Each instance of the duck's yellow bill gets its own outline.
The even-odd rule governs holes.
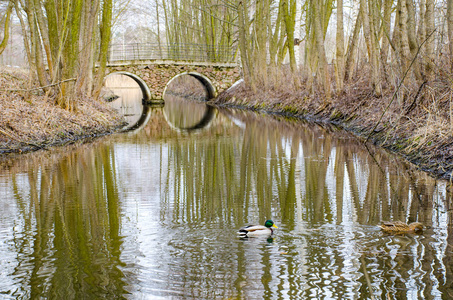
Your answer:
[[[279,228],[274,224],[273,223],[272,227],[277,228]]]

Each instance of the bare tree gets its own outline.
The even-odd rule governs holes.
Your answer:
[[[0,44],[0,55],[2,54],[6,47],[8,42],[9,36],[10,24],[11,20],[11,16],[13,8],[13,2],[11,1],[9,1],[4,15],[2,19],[4,21],[2,22],[4,25],[4,30],[3,38]]]
[[[449,52],[450,56],[451,68],[453,71],[453,0],[447,0],[447,22],[449,45]]]
[[[343,91],[344,67],[344,39],[343,16],[343,0],[337,0],[337,17],[336,40],[336,76],[337,92],[340,93]]]
[[[57,0],[11,0],[15,6],[16,12],[21,22],[25,43],[26,50],[31,70],[36,74],[40,84],[47,93],[53,97],[58,105],[68,109],[75,109],[75,100],[79,97],[95,96],[99,94],[106,67],[108,48],[111,34],[113,5],[111,0],[100,1],[76,0],[71,1]],[[95,62],[99,63],[97,80],[94,80]]]

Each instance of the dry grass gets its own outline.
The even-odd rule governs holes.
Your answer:
[[[369,73],[364,65],[362,72],[346,84],[345,91],[340,95],[335,95],[332,99],[326,100],[315,80],[312,85],[301,75],[300,87],[296,88],[289,72],[283,70],[277,80],[260,86],[254,91],[240,86],[223,94],[216,102],[217,104],[238,106],[300,116],[317,121],[334,123],[354,133],[365,140],[370,136],[370,141],[400,154],[423,170],[437,177],[452,179],[453,165],[453,95],[452,86],[448,76],[443,76],[446,72],[438,72],[433,80],[422,85],[402,86],[396,99],[391,103],[396,86],[390,79],[383,81],[383,97],[375,97],[371,87]],[[378,125],[372,133],[376,124]]]
[[[1,68],[0,73],[0,153],[21,152],[74,141],[83,137],[96,135],[110,132],[120,125],[122,121],[116,113],[100,102],[90,99],[81,99],[77,101],[75,112],[70,112],[54,105],[53,101],[45,96],[42,91],[34,86],[26,70],[11,68]]]
[[[215,102],[219,104],[238,106],[304,117],[308,119],[334,123],[365,139],[370,135],[370,141],[400,154],[424,170],[437,177],[452,179],[453,165],[453,93],[447,70],[436,72],[437,77],[422,86],[403,86],[401,90],[405,95],[392,103],[387,111],[383,114],[391,100],[397,86],[389,80],[383,82],[383,97],[374,97],[369,81],[368,72],[365,65],[359,74],[346,84],[344,93],[327,100],[321,92],[316,80],[310,85],[309,81],[301,75],[297,87],[292,76],[288,70],[281,70],[276,78],[258,86],[255,91],[239,86],[221,95]],[[110,132],[122,123],[122,119],[102,103],[89,99],[80,99],[77,103],[76,112],[69,112],[55,106],[39,89],[35,89],[26,71],[18,69],[0,69],[0,153],[25,151],[73,141],[81,138]],[[371,132],[382,115],[382,120],[373,132]]]

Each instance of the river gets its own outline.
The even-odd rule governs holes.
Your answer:
[[[452,210],[450,206],[452,195],[447,182],[433,179],[398,157],[371,146],[366,147],[350,134],[331,126],[278,116],[210,106],[200,101],[181,97],[177,92],[165,98],[165,106],[143,106],[121,102],[128,95],[141,100],[137,89],[126,88],[116,104],[130,123],[125,132],[39,152],[1,157],[0,172],[0,255],[0,297],[7,299],[266,299],[451,299],[453,295]],[[389,235],[381,232],[377,225],[384,221],[422,222],[426,228],[422,234]],[[271,218],[278,227],[272,237],[240,239],[235,232],[246,224],[262,224]]]

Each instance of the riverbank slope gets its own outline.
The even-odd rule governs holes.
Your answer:
[[[292,85],[293,79],[281,76],[280,83],[259,88],[253,91],[239,84],[219,96],[213,103],[217,105],[238,107],[299,117],[318,122],[327,122],[335,124],[374,144],[381,146],[401,155],[424,171],[436,177],[451,180],[453,169],[453,117],[452,90],[450,86],[440,81],[425,85],[407,94],[405,104],[394,100],[394,88],[387,86],[383,97],[376,97],[368,86],[366,76],[358,78],[347,86],[344,92],[327,101],[316,89],[296,88]],[[122,117],[104,103],[89,99],[79,99],[76,110],[72,112],[57,107],[38,87],[33,84],[26,70],[1,68],[0,76],[0,154],[30,151],[73,142],[87,137],[102,135],[114,132],[124,124]],[[422,88],[428,91],[421,96]]]
[[[300,117],[317,122],[326,122],[335,124],[359,137],[400,155],[435,177],[452,180],[453,164],[453,95],[451,85],[446,78],[437,77],[431,82],[426,82],[419,86],[415,86],[411,89],[405,88],[404,97],[400,91],[396,92],[396,87],[384,82],[383,89],[383,96],[377,97],[373,94],[367,72],[348,83],[343,93],[333,96],[330,100],[325,99],[319,88],[314,87],[308,88],[304,86],[305,82],[301,80],[299,88],[294,86],[294,79],[282,72],[278,82],[273,84],[269,83],[265,86],[259,86],[254,90],[245,88],[243,84],[238,84],[213,101],[217,105],[240,107]]]
[[[79,99],[76,105],[76,109],[72,112],[62,109],[54,104],[31,80],[28,72],[22,69],[1,67],[0,72],[0,154],[32,151],[56,145],[61,145],[73,142],[87,137],[101,135],[113,132],[123,124],[123,119],[105,104],[91,99]]]

